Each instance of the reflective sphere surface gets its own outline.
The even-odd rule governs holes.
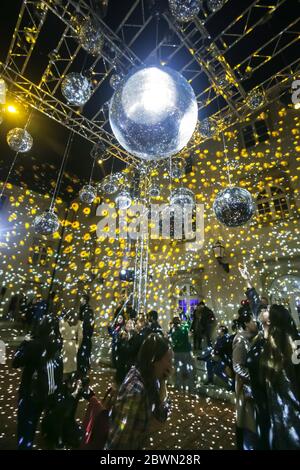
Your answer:
[[[219,10],[223,7],[227,0],[207,0],[207,3],[208,7],[211,12],[215,12]]]
[[[49,235],[54,233],[58,230],[60,225],[59,220],[57,216],[53,211],[49,210],[50,211],[46,211],[39,215],[35,217],[33,225],[35,232],[39,234],[45,235]]]
[[[204,120],[199,123],[199,131],[200,135],[204,138],[210,138],[214,136],[216,134],[217,130],[217,125],[216,121],[212,118],[208,117],[210,118],[205,118]]]
[[[196,127],[198,112],[195,94],[192,88],[185,78],[177,72],[166,67],[157,67],[151,66],[136,69],[128,75],[122,85],[118,87],[110,103],[109,117],[112,130],[119,143],[130,153],[142,159],[149,160],[155,160],[168,157],[177,153],[188,143]]]
[[[100,55],[103,46],[104,39],[99,26],[96,22],[90,19],[87,19],[80,28],[79,33],[79,41],[82,48],[92,55]]]
[[[246,102],[249,108],[253,110],[254,110],[258,109],[264,105],[265,101],[265,96],[264,92],[258,89],[256,90],[254,90],[249,93],[246,99]]]
[[[200,4],[201,6],[200,0],[169,0],[170,11],[177,21],[182,22],[188,22],[192,20],[197,16],[200,10]]]
[[[242,226],[251,219],[255,211],[255,205],[251,195],[246,189],[235,187],[227,188],[219,193],[216,198],[213,205],[213,209],[218,220],[227,227],[235,227]]]
[[[192,191],[187,188],[177,188],[171,192],[170,201],[170,206],[178,205],[184,207],[182,206],[189,205],[194,205],[194,195],[193,191]]]
[[[24,153],[29,151],[32,148],[33,142],[32,136],[29,133],[29,132],[24,129],[20,128],[14,128],[9,131],[7,135],[7,142],[10,148],[16,152]]]
[[[92,87],[91,83],[88,78],[79,73],[69,73],[64,79],[61,86],[61,90],[63,95],[70,105],[81,106],[85,105],[90,98],[92,93]]]
[[[85,203],[90,204],[93,202],[97,195],[97,189],[90,185],[84,185],[80,191],[79,193],[79,197],[81,201]]]
[[[115,91],[118,88],[124,79],[124,75],[116,73],[112,75],[110,79],[110,85]]]
[[[116,198],[115,201],[119,209],[126,209],[130,207],[132,203],[132,200],[130,195],[128,191],[122,190]]]

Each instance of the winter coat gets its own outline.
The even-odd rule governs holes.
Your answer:
[[[261,338],[253,346],[248,353],[246,364],[250,374],[251,386],[253,394],[255,416],[259,441],[259,448],[264,449],[281,450],[300,449],[300,365],[295,365],[291,362],[287,362],[287,366],[279,369],[271,379],[267,377],[262,365],[262,357],[264,353],[267,339]]]
[[[59,393],[62,387],[63,367],[62,359],[60,353],[60,345],[54,343],[47,345],[43,344],[39,340],[33,339],[34,340],[25,341],[19,346],[15,354],[12,364],[12,368],[23,368],[23,370],[19,392],[19,398],[31,398],[40,403],[45,403],[49,396]]]
[[[247,429],[255,433],[256,429],[254,414],[254,407],[253,398],[251,398],[250,375],[246,365],[247,359],[247,355],[251,347],[252,335],[245,331],[239,331],[233,339],[233,354],[232,358],[233,362],[233,369],[236,375],[236,380],[235,384],[236,390],[236,421],[238,428]]]

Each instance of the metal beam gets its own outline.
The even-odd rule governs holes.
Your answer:
[[[21,6],[16,26],[13,35],[6,60],[6,66],[10,67],[20,74],[24,74],[29,61],[36,44],[38,37],[47,17],[47,9],[43,2],[38,2],[30,0],[24,0]],[[40,4],[40,10],[38,8]]]
[[[108,148],[107,152],[126,163],[137,167],[140,161],[119,148],[117,143],[112,135],[105,131],[95,123],[89,120],[73,109],[60,101],[50,94],[43,90],[38,86],[28,80],[4,64],[0,62],[0,72],[4,79],[11,85],[10,92],[17,96],[20,100],[42,113],[91,142],[95,143],[102,141],[106,144]]]

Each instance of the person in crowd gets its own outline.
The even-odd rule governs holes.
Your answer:
[[[190,329],[192,331],[193,337],[193,343],[194,351],[196,351],[201,350],[202,346],[202,336],[203,332],[202,329],[201,318],[202,312],[198,306],[194,311],[193,320]]]
[[[15,321],[18,319],[19,307],[20,296],[17,294],[13,294],[11,297],[8,307],[7,315],[7,319],[11,321]]]
[[[61,391],[63,376],[63,365],[61,355],[62,342],[60,337],[57,323],[54,317],[46,316],[41,318],[36,326],[33,337],[24,341],[16,351],[12,364],[13,368],[23,368],[18,400],[18,418],[17,429],[18,449],[30,450],[33,445],[35,434],[42,412],[51,410],[61,399]],[[61,432],[58,425],[56,431],[57,445],[60,446]]]
[[[126,375],[131,367],[135,362],[137,356],[138,350],[138,345],[136,341],[138,334],[135,330],[134,320],[130,319],[126,321],[124,328],[120,332],[118,336],[116,348],[116,359],[115,363],[116,371],[116,382],[119,386],[123,381]]]
[[[261,310],[259,318],[263,327],[263,334],[250,350],[247,357],[247,366],[249,371],[253,396],[259,449],[284,450],[300,450],[300,368],[299,361],[295,360],[296,341],[300,339],[299,334],[290,313],[284,306],[274,304]]]
[[[267,308],[269,304],[267,297],[262,297],[260,298],[256,290],[253,286],[251,280],[250,274],[245,266],[239,266],[239,270],[242,278],[246,281],[247,289],[245,293],[251,310],[255,318],[258,318],[259,315],[261,310],[263,310]]]
[[[77,354],[80,346],[82,342],[83,335],[82,331],[83,329],[82,324],[79,320],[79,314],[74,310],[69,310],[65,315],[59,322],[60,332],[63,342],[62,354],[63,360],[63,366],[64,380],[71,374],[77,371]]]
[[[189,326],[187,322],[182,322],[179,316],[175,316],[172,322],[172,326],[169,334],[171,339],[174,353],[175,382],[176,388],[182,388],[185,390],[193,391],[194,387],[195,387],[194,362],[191,351],[192,348],[189,339]]]
[[[46,316],[47,310],[47,301],[43,299],[41,295],[37,294],[33,299],[30,307],[30,311],[28,313],[28,319],[30,322],[30,328],[31,328],[33,332],[34,330],[39,324],[41,319],[45,316]]]
[[[94,314],[93,310],[90,305],[90,296],[86,294],[82,296],[80,303],[79,319],[82,321],[82,339],[77,355],[77,369],[81,376],[85,377],[90,369],[90,360],[92,349],[92,338],[94,330]]]
[[[115,369],[117,365],[118,351],[118,339],[120,332],[123,330],[125,323],[124,315],[120,314],[115,318],[113,324],[108,327],[108,332],[110,335],[112,339],[111,344],[111,355],[112,365]]]
[[[213,348],[209,348],[207,353],[203,356],[197,358],[206,362],[207,374],[207,380],[205,384],[213,384],[214,375],[220,378],[226,385],[229,390],[234,390],[234,375],[232,363],[232,355],[233,335],[229,335],[228,328],[222,324],[218,329],[218,332],[215,344]]]
[[[212,337],[215,329],[216,323],[216,319],[214,314],[212,310],[207,307],[204,302],[205,301],[201,301],[199,304],[200,316],[200,321],[202,334],[201,337],[201,342],[203,337],[206,341],[206,346],[211,347],[212,345]],[[201,343],[200,344],[200,350],[201,348]]]
[[[237,442],[238,449],[254,450],[257,445],[256,425],[255,424],[253,400],[250,383],[250,376],[248,368],[246,367],[247,355],[250,349],[254,339],[258,332],[257,324],[253,316],[249,307],[244,305],[239,310],[239,316],[238,320],[240,329],[235,336],[233,342],[233,369],[235,373],[236,405]]]
[[[162,329],[158,321],[158,312],[154,310],[151,310],[147,315],[147,323],[143,330],[143,334],[145,338],[146,337],[152,333],[164,334]]]
[[[168,415],[169,406],[167,398],[166,387],[165,381],[171,373],[172,369],[172,349],[168,340],[160,334],[151,333],[145,340],[140,349],[136,365],[131,368],[127,375],[118,392],[110,417],[110,423],[108,439],[106,446],[106,450],[138,450],[142,449],[146,436],[150,429],[152,419],[164,422]]]

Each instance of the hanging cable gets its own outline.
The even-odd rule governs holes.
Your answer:
[[[55,205],[55,200],[59,192],[61,184],[63,174],[68,156],[69,156],[70,149],[73,141],[74,135],[74,131],[72,130],[69,135],[63,158],[59,172],[56,184],[51,201],[50,207],[49,210],[53,212]]]

